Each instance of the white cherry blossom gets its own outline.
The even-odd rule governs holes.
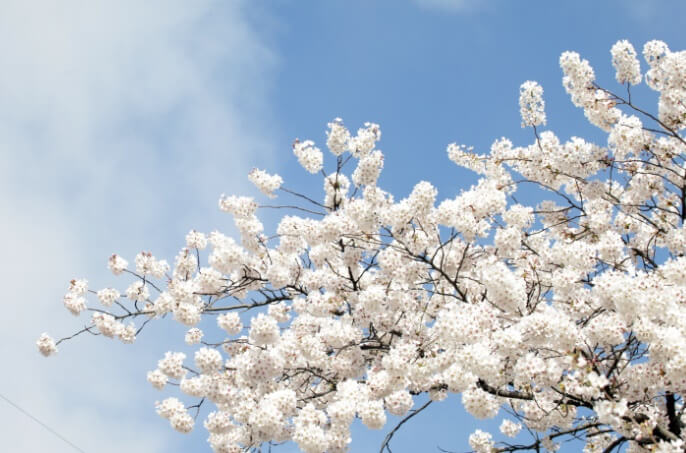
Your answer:
[[[478,430],[463,440],[476,452],[556,449],[574,437],[585,451],[683,451],[686,431],[683,399],[686,389],[686,140],[680,133],[686,124],[686,52],[676,52],[660,41],[650,41],[643,47],[647,85],[658,92],[657,112],[634,104],[626,90],[641,81],[641,67],[632,44],[621,40],[610,50],[619,88],[602,87],[589,62],[573,51],[562,53],[563,87],[591,123],[608,133],[604,144],[573,136],[566,140],[546,129],[543,90],[537,82],[526,81],[519,90],[522,125],[534,127],[529,141],[518,145],[503,137],[479,153],[465,145],[449,144],[447,160],[478,175],[478,181],[446,197],[428,180],[416,183],[410,193],[396,198],[379,187],[385,157],[377,147],[382,132],[378,124],[365,123],[353,136],[338,118],[329,123],[325,140],[336,166],[324,168],[324,156],[312,140],[294,141],[293,153],[306,172],[322,175],[312,194],[283,191],[303,202],[295,207],[291,197],[278,206],[289,211],[275,224],[262,224],[260,204],[250,197],[221,195],[219,208],[233,217],[237,236],[191,231],[183,238],[173,268],[147,251],[134,256],[132,270],[124,258],[112,254],[107,265],[122,284],[95,292],[84,279],[73,279],[62,302],[74,316],[88,311],[88,325],[76,334],[88,332],[132,343],[149,322],[177,322],[185,326],[179,340],[188,353],[168,351],[146,378],[154,388],[169,391],[173,385],[181,394],[156,404],[157,413],[183,434],[194,430],[196,407],[213,451],[222,453],[264,449],[271,442],[293,441],[305,452],[347,452],[351,425],[357,417],[369,429],[388,429],[389,415],[411,418],[430,404],[459,401],[477,419],[504,418],[497,433]],[[269,198],[283,185],[282,177],[255,169],[248,177]],[[47,356],[57,352],[57,342],[44,333],[36,342],[40,353]],[[517,191],[524,185],[537,186],[536,199],[527,204]],[[427,402],[413,411],[418,399]]]

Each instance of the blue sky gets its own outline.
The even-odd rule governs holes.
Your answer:
[[[531,131],[521,129],[517,102],[520,83],[537,79],[544,88],[549,127],[563,139],[576,135],[604,143],[605,138],[572,106],[562,88],[558,57],[565,50],[577,50],[594,65],[599,83],[616,88],[608,51],[615,41],[628,38],[639,51],[648,39],[663,39],[674,50],[686,49],[685,2],[628,0],[595,2],[415,0],[375,1],[134,1],[106,2],[82,0],[33,2],[6,0],[0,4],[0,204],[5,259],[0,263],[5,312],[0,319],[0,353],[8,366],[0,378],[1,392],[88,452],[180,452],[205,448],[202,427],[189,437],[176,434],[154,413],[153,402],[165,396],[150,389],[143,378],[173,342],[181,346],[183,329],[162,322],[143,332],[135,349],[98,338],[80,338],[62,346],[58,358],[43,360],[35,351],[34,340],[44,329],[56,336],[66,335],[83,325],[64,310],[60,301],[71,277],[87,277],[96,289],[113,283],[105,270],[106,258],[114,251],[130,258],[143,249],[172,260],[189,229],[232,231],[231,220],[215,208],[220,193],[256,194],[245,176],[254,165],[283,175],[288,186],[319,196],[321,181],[299,169],[289,147],[295,137],[324,143],[326,122],[341,116],[353,131],[369,120],[380,124],[384,135],[379,146],[387,156],[381,186],[403,198],[420,179],[434,182],[441,197],[451,197],[476,180],[447,161],[445,147],[455,141],[485,152],[494,140],[504,135],[520,145],[531,142]],[[494,423],[474,421],[462,412],[458,397],[430,407],[395,437],[393,452],[467,450],[466,436],[477,427],[495,428]],[[0,400],[0,415],[6,451],[75,451]],[[376,451],[385,433],[355,428],[352,452]],[[646,90],[636,94],[652,108],[655,96]],[[276,213],[267,211],[264,216],[273,223]]]

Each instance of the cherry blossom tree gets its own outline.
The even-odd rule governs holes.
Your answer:
[[[240,238],[191,231],[172,266],[144,251],[130,264],[118,254],[109,257],[109,270],[130,280],[123,294],[112,288],[89,290],[85,280],[73,280],[63,302],[71,314],[93,316],[83,331],[132,343],[148,322],[176,321],[188,327],[185,343],[199,345],[192,360],[180,352],[167,352],[147,376],[152,387],[179,386],[187,401],[171,397],[157,404],[157,412],[181,433],[191,432],[201,406],[212,449],[219,453],[257,451],[264,443],[294,441],[303,452],[346,452],[352,423],[357,417],[370,429],[384,429],[388,413],[410,419],[430,403],[458,393],[466,410],[478,419],[502,417],[501,431],[509,442],[479,429],[468,437],[474,452],[554,451],[565,441],[576,438],[587,452],[683,452],[686,435],[683,397],[686,387],[686,141],[680,133],[686,126],[686,52],[672,52],[663,41],[649,41],[642,50],[648,69],[643,77],[636,51],[628,41],[619,41],[610,50],[620,90],[600,87],[588,62],[573,52],[562,53],[563,84],[575,106],[582,108],[589,122],[608,133],[606,146],[575,137],[564,143],[551,131],[541,130],[546,122],[542,87],[531,80],[522,84],[520,94],[522,126],[532,128],[532,143],[521,147],[499,138],[485,155],[455,144],[448,146],[449,160],[480,175],[478,183],[453,198],[437,202],[437,190],[427,181],[418,182],[408,197],[398,200],[376,185],[385,159],[375,145],[381,136],[379,125],[367,123],[353,135],[338,118],[328,125],[326,145],[335,158],[336,168],[325,169],[322,151],[310,140],[294,142],[292,151],[306,172],[323,175],[323,196],[300,194],[286,188],[281,177],[256,169],[248,177],[267,197],[295,197],[273,235],[266,235],[256,213],[262,206],[252,198],[222,195],[218,208],[233,215]],[[644,81],[660,95],[656,114],[632,102],[631,87]],[[535,207],[518,204],[515,193],[523,185],[535,185],[544,196]],[[37,342],[41,354],[52,355],[60,343],[44,333]],[[203,332],[195,326],[204,318],[214,317],[218,328]],[[426,394],[430,401],[415,409],[415,397]],[[390,452],[393,428],[380,448]]]

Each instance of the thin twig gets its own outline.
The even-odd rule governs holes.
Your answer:
[[[259,208],[282,209],[292,209],[301,211],[317,215],[325,216],[327,214],[320,212],[311,210],[294,205],[260,205]]]
[[[418,414],[429,406],[433,401],[429,400],[422,406],[418,409],[414,411],[399,422],[394,429],[389,432],[382,443],[380,448],[379,453],[383,453],[384,449],[387,449],[390,453],[391,451],[388,445],[390,441],[394,435],[402,425],[410,419]]]

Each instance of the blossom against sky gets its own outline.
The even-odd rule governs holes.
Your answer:
[[[6,288],[2,354],[9,366],[1,381],[4,393],[86,451],[184,451],[205,444],[202,428],[187,438],[171,432],[152,407],[161,396],[145,383],[145,374],[167,350],[170,337],[182,343],[182,330],[159,325],[142,334],[132,355],[128,346],[85,336],[63,346],[58,360],[44,360],[34,351],[36,334],[48,328],[57,336],[70,334],[82,324],[65,313],[60,300],[70,278],[88,276],[94,288],[107,285],[106,258],[114,252],[131,257],[144,249],[171,260],[189,229],[231,231],[231,221],[215,208],[221,192],[255,194],[246,176],[254,165],[282,175],[287,186],[319,195],[319,180],[301,171],[289,147],[295,137],[323,142],[326,123],[341,116],[352,130],[369,120],[380,124],[386,161],[381,184],[404,197],[418,180],[431,180],[439,188],[439,198],[450,197],[476,180],[448,162],[445,149],[453,141],[484,149],[502,135],[527,143],[531,132],[520,128],[518,97],[521,82],[536,79],[544,89],[548,127],[563,136],[597,134],[571,104],[562,87],[558,58],[564,50],[577,50],[594,65],[600,83],[614,84],[609,49],[619,39],[629,39],[638,50],[649,39],[663,39],[674,50],[686,48],[681,22],[686,8],[681,2],[606,1],[554,2],[458,1],[210,2],[46,2],[38,6],[11,0],[0,5],[0,207],[6,215],[1,228],[7,240],[1,275]],[[395,451],[430,451],[436,444],[450,450],[465,451],[467,435],[479,425],[461,411],[458,397],[433,406],[397,435]],[[4,441],[9,451],[74,451],[5,403],[1,403],[0,419],[9,435]],[[369,451],[380,442],[389,426],[381,432],[355,431],[352,451]]]

